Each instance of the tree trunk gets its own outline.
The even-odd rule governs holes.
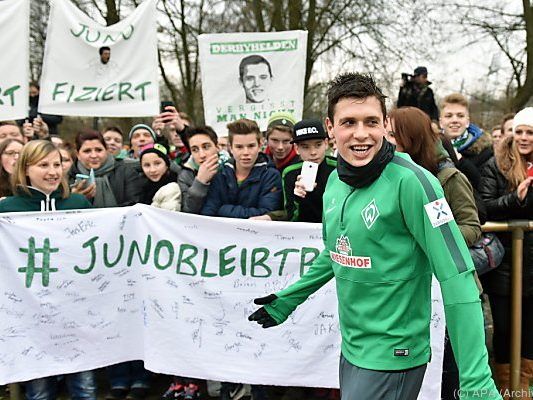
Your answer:
[[[120,21],[119,15],[115,0],[106,0],[106,9],[107,7],[106,22],[107,26],[113,25],[114,24]]]
[[[529,4],[529,0],[523,0],[524,18],[526,29],[526,77],[523,85],[517,89],[516,95],[512,100],[512,107],[514,111],[518,111],[524,107],[533,95],[533,7]]]

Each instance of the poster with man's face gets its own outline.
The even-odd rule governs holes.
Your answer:
[[[305,71],[307,32],[301,31],[287,31],[285,32],[214,34],[200,35],[200,57],[205,118],[208,125],[212,126],[221,137],[227,134],[226,124],[242,118],[254,119],[264,130],[272,113],[283,111],[292,113],[297,121],[301,119],[303,107],[303,94]]]

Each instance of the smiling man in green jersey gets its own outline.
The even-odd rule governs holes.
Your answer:
[[[440,282],[448,329],[459,368],[461,390],[457,397],[464,399],[501,399],[492,379],[485,345],[483,319],[478,290],[473,277],[474,268],[468,249],[454,220],[438,180],[403,153],[396,153],[393,146],[384,139],[386,128],[385,97],[369,75],[347,74],[336,77],[328,91],[328,117],[325,122],[329,132],[336,140],[339,154],[337,169],[330,175],[323,199],[323,239],[325,248],[304,276],[297,282],[280,292],[254,300],[262,307],[249,317],[266,328],[284,322],[298,305],[332,278],[336,279],[340,325],[342,338],[340,370],[342,400],[415,400],[420,390],[427,363],[430,359],[431,278],[433,273]]]

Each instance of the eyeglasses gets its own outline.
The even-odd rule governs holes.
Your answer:
[[[10,157],[16,157],[20,156],[20,152],[18,151],[6,151],[1,155],[4,155]]]

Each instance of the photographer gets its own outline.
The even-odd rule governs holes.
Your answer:
[[[397,104],[397,108],[408,106],[416,107],[422,110],[430,117],[432,121],[438,121],[439,116],[438,109],[435,102],[433,92],[430,87],[431,83],[427,78],[428,72],[426,67],[417,67],[412,75],[405,73],[402,74],[402,82],[399,93]]]

